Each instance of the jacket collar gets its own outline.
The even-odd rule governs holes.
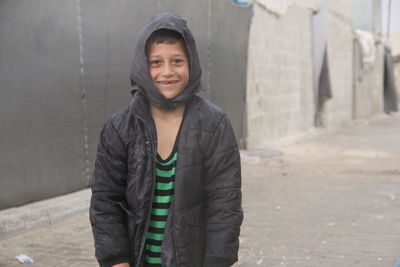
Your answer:
[[[146,124],[152,124],[153,120],[151,116],[149,108],[149,104],[142,92],[138,90],[134,87],[131,92],[131,93],[133,97],[130,105],[129,106],[129,111],[133,116],[137,117],[141,120]]]

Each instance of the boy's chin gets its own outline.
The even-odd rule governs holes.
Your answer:
[[[170,100],[178,96],[182,91],[178,91],[180,92],[160,92],[160,94],[164,96],[167,100]]]

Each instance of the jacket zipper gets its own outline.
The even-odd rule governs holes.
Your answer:
[[[151,194],[151,199],[150,197],[151,202],[149,206],[149,210],[145,225],[145,230],[142,237],[142,242],[140,250],[138,259],[136,262],[137,267],[138,266],[142,266],[140,265],[144,260],[144,255],[143,251],[145,246],[147,233],[148,231],[151,215],[152,206],[154,197],[154,193],[156,185],[156,181],[155,183],[156,177],[156,164],[155,159],[156,147],[153,134],[154,130],[153,132],[150,126],[149,128],[148,127],[149,131],[151,146],[152,151],[153,169],[153,184]],[[181,130],[188,107],[189,106],[186,106],[178,134],[177,138],[179,139]],[[141,120],[144,125],[146,125],[146,123],[144,119],[139,116],[138,118]],[[172,238],[176,239],[175,238],[175,234],[174,233]],[[155,129],[154,121],[152,121],[154,128]],[[171,202],[171,205],[174,209],[174,207]]]
[[[152,202],[154,197],[155,185],[155,179],[156,169],[155,156],[154,154],[156,150],[155,149],[155,144],[153,134],[151,130],[151,128],[149,131],[151,147],[152,151],[153,169],[153,182],[151,194],[149,209],[146,221],[145,226],[144,232],[142,238],[142,242],[141,246],[137,263],[139,267],[140,266],[139,264],[144,261],[144,253],[143,253],[146,241],[147,238],[146,238],[149,226],[151,216]]]

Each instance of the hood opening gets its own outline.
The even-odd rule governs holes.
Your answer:
[[[203,90],[201,79],[201,68],[197,49],[194,38],[185,20],[174,14],[170,13],[162,13],[153,17],[146,22],[141,31],[134,50],[134,54],[132,64],[130,80],[131,80],[132,91],[140,91],[147,99],[150,103],[161,109],[173,109],[181,103],[188,101],[197,93]],[[149,42],[153,42],[152,37],[153,33],[162,29],[172,31],[177,33],[176,38],[182,40],[185,44],[189,62],[189,79],[185,89],[177,96],[171,99],[165,98],[154,85],[148,70],[147,47]],[[175,37],[164,37],[156,34],[156,42],[161,42],[164,38],[167,43],[174,41]]]

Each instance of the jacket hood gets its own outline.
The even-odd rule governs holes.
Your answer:
[[[132,89],[132,93],[138,91],[144,95],[150,103],[162,109],[171,109],[177,106],[179,103],[188,101],[197,93],[202,90],[201,79],[201,70],[199,58],[194,38],[185,20],[176,15],[169,13],[162,13],[153,17],[147,21],[139,34],[139,38],[134,49],[134,55],[132,64],[130,77]],[[189,80],[183,92],[177,96],[171,99],[166,99],[163,95],[159,93],[157,89],[153,84],[152,79],[148,70],[148,62],[145,50],[146,43],[151,34],[155,31],[161,29],[166,29],[173,30],[181,34],[185,42],[189,58]]]

